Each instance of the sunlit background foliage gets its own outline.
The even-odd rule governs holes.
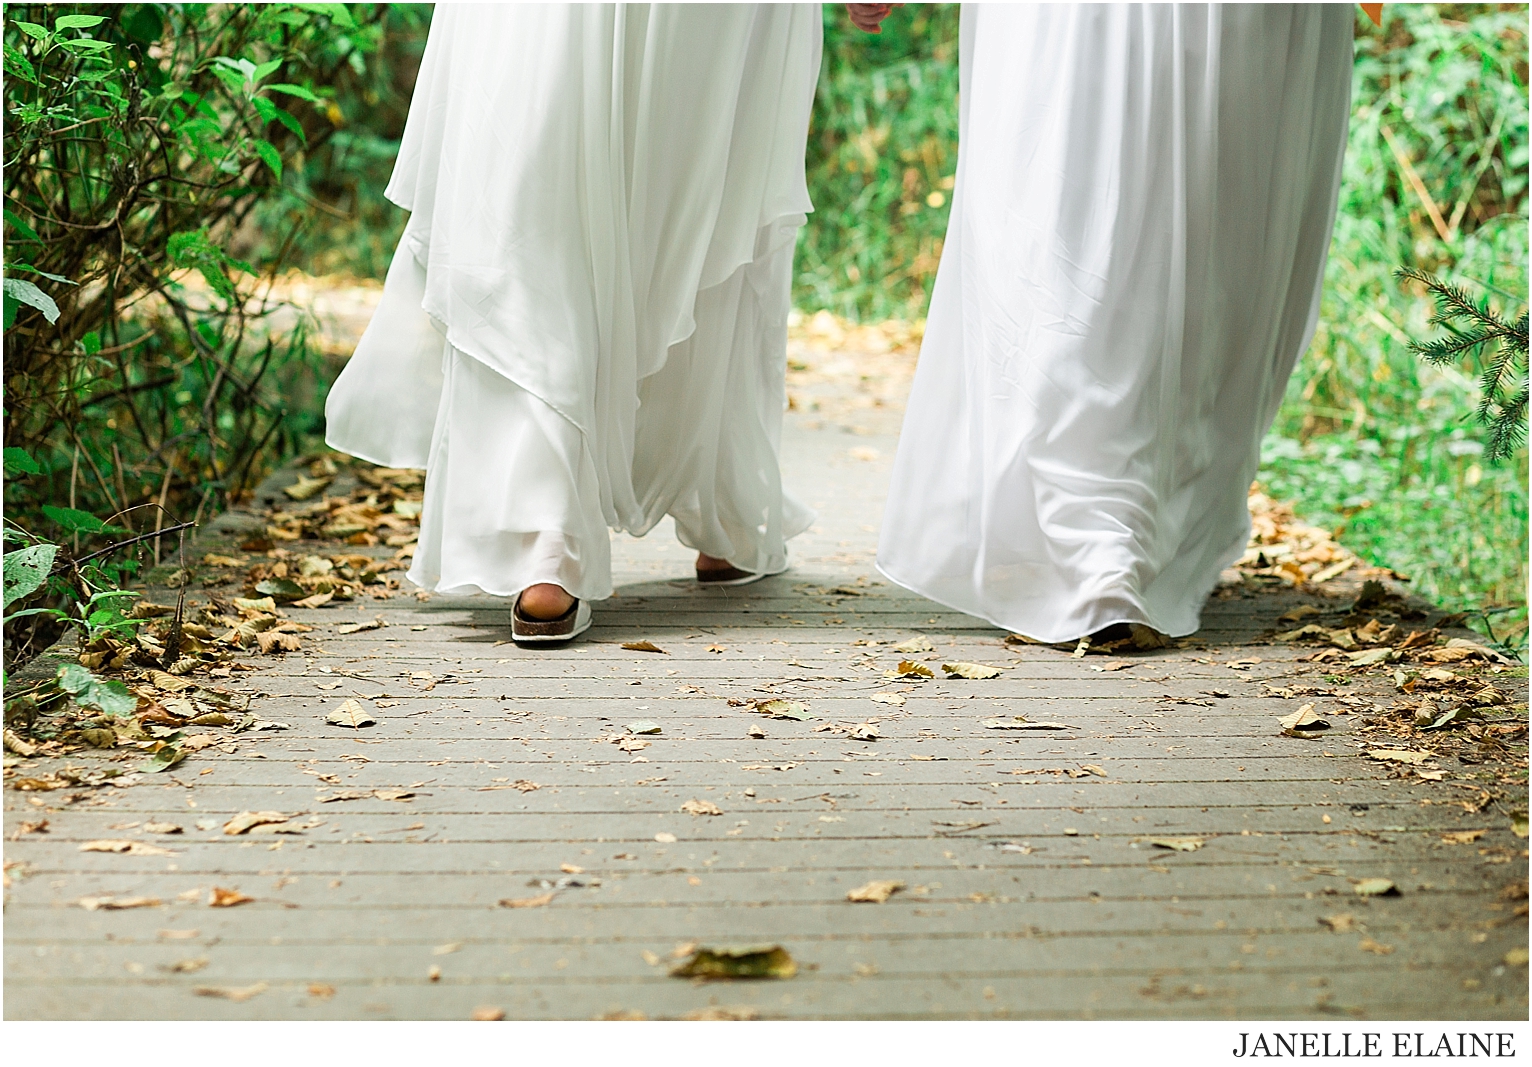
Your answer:
[[[271,308],[265,285],[283,271],[381,278],[405,220],[383,198],[430,19],[428,4],[5,5],[5,424],[7,549],[28,535],[88,550],[103,543],[102,519],[138,532],[173,518],[205,517],[245,491],[277,461],[318,444],[330,365],[312,351],[302,317]],[[1359,14],[1352,128],[1320,327],[1266,444],[1262,480],[1365,557],[1410,577],[1418,591],[1451,608],[1485,611],[1496,636],[1526,642],[1527,448],[1494,464],[1484,457],[1485,430],[1474,417],[1479,366],[1427,367],[1408,343],[1440,335],[1424,288],[1394,278],[1397,267],[1417,267],[1458,283],[1511,319],[1526,309],[1527,203],[1527,5],[1386,5],[1381,29]],[[840,5],[825,5],[825,57],[807,153],[815,212],[800,241],[795,304],[856,320],[923,319],[941,249],[956,162],[957,5],[908,4],[873,38],[851,28]]]

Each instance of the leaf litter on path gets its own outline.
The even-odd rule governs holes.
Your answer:
[[[780,699],[773,699],[759,702],[754,706],[757,711],[775,718],[802,721],[814,718],[807,705],[799,701]]]
[[[756,979],[789,979],[797,973],[797,966],[791,955],[781,945],[749,945],[743,946],[697,947],[689,958],[670,970],[671,977],[715,980]]]
[[[905,887],[906,883],[900,880],[874,880],[847,892],[846,896],[848,901],[862,903],[875,903],[880,904],[886,902],[892,895]]]
[[[625,642],[620,646],[626,650],[637,651],[661,654],[670,654],[665,650],[659,647],[650,641],[646,640]]]
[[[195,995],[207,997],[221,998],[237,1002],[242,1002],[250,999],[266,991],[270,987],[264,982],[258,982],[252,985],[244,987],[220,987],[202,986],[194,987],[192,991]]]
[[[1174,838],[1148,838],[1148,843],[1154,847],[1183,852],[1193,852],[1203,847],[1206,843],[1205,839],[1198,837],[1178,837]]]
[[[326,717],[327,724],[354,729],[359,729],[377,724],[377,719],[368,712],[357,700],[348,699],[337,709],[329,713]]]
[[[988,665],[965,661],[957,661],[941,664],[941,669],[946,672],[949,678],[961,678],[975,680],[985,680],[997,678],[1003,673],[1001,668]]]
[[[983,720],[981,725],[989,729],[1018,730],[1055,730],[1074,729],[1075,727],[1062,723],[1045,721],[1032,721],[1023,716],[1015,716],[1010,719],[1001,719],[997,718]]]

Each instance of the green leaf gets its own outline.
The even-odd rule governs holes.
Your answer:
[[[272,144],[264,140],[255,142],[254,147],[255,152],[266,164],[280,182],[282,175],[282,161],[280,153]]]
[[[72,695],[76,695],[85,692],[97,679],[89,670],[77,663],[69,663],[60,667],[57,677],[59,688]]]
[[[86,29],[99,25],[107,19],[103,16],[73,14],[63,16],[55,20],[54,26],[55,32],[70,29]]]
[[[41,510],[50,519],[59,525],[68,533],[100,533],[109,529],[103,521],[86,512],[70,508],[50,505],[44,505]]]
[[[29,37],[42,42],[48,41],[52,36],[46,28],[34,23],[17,21],[13,24]]]
[[[68,663],[59,668],[57,679],[60,689],[72,696],[78,705],[99,710],[109,715],[120,716],[131,715],[137,708],[137,699],[121,681],[101,679],[78,663]]]
[[[355,28],[356,23],[343,3],[300,3],[293,6],[303,10],[327,16],[335,25],[345,28]]]
[[[17,270],[38,275],[58,283],[73,285],[79,284],[65,277],[40,270],[28,264],[20,263],[7,264],[9,270]]]
[[[57,322],[60,315],[58,307],[54,300],[32,283],[6,277],[3,281],[3,294],[23,305],[29,306],[41,311],[50,324]]]
[[[30,62],[20,50],[7,43],[4,47],[4,69],[6,73],[33,84],[38,83],[35,70]],[[12,214],[7,210],[6,215]]]
[[[85,54],[95,52],[103,52],[109,50],[113,47],[111,43],[84,38],[67,40],[59,42],[59,46],[68,51],[80,54]]]
[[[7,477],[12,476],[18,473],[32,475],[43,473],[42,468],[28,452],[18,447],[6,447],[3,451],[4,472]]]
[[[232,262],[224,251],[210,241],[205,230],[181,232],[171,235],[167,243],[167,252],[171,265],[178,268],[195,268],[215,291],[226,299],[232,300],[235,295],[235,288],[224,267]]]
[[[30,595],[43,585],[51,571],[58,549],[58,545],[43,543],[3,555],[3,600],[3,607],[8,607],[16,601]],[[9,453],[20,449],[5,449],[7,467],[11,462]]]
[[[266,77],[273,73],[281,67],[282,63],[282,59],[275,59],[255,66],[251,74],[251,81],[258,83]]]
[[[102,346],[101,339],[99,333],[93,330],[88,332],[81,338],[79,343],[82,351],[88,356],[93,356],[101,350]]]
[[[106,714],[116,716],[130,716],[137,708],[137,699],[121,681],[93,679],[92,684],[83,695],[76,696],[76,702],[84,706],[96,708]]]
[[[308,89],[294,84],[278,83],[262,87],[268,92],[277,92],[296,97],[312,103],[321,103],[320,99],[315,93]]]

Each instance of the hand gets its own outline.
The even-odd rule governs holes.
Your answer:
[[[846,5],[852,24],[866,32],[874,34],[881,33],[881,22],[889,16],[895,4],[887,3],[854,3]]]

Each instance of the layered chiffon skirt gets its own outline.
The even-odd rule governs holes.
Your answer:
[[[943,603],[1041,641],[1069,641],[1117,623],[1140,623],[1174,636],[1195,632],[1205,598],[1248,540],[1247,489],[1291,371],[1314,331],[1347,131],[1354,14],[1347,5],[965,5],[962,11],[960,149],[952,211],[880,536],[878,565],[892,580]]]
[[[819,5],[438,5],[388,197],[412,212],[376,313],[327,402],[327,440],[333,447],[385,465],[427,468],[426,499],[411,580],[427,588],[511,595],[536,582],[555,582],[582,599],[599,599],[611,593],[609,528],[643,534],[669,514],[683,543],[751,572],[782,570],[786,539],[805,529],[813,516],[783,492],[778,465],[792,252],[809,204],[802,158],[820,55]]]

